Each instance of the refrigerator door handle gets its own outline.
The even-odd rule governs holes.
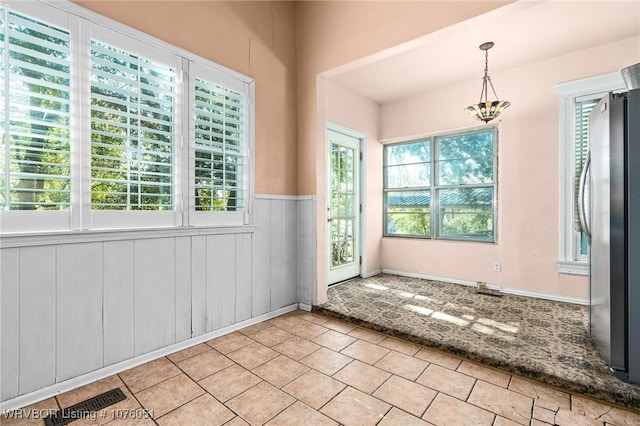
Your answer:
[[[579,219],[582,226],[582,229],[589,244],[591,243],[591,236],[590,227],[588,222],[586,209],[585,202],[585,198],[586,182],[589,172],[591,164],[591,155],[590,151],[589,151],[584,165],[581,172],[579,186],[578,202],[579,208]]]

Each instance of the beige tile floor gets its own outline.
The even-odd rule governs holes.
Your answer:
[[[640,414],[560,390],[514,375],[326,317],[302,311],[295,311],[170,355],[47,400],[15,412],[23,419],[1,418],[2,425],[25,424],[43,424],[42,419],[24,419],[32,414],[67,407],[119,386],[127,396],[126,400],[95,414],[94,419],[87,418],[71,422],[73,426],[92,424],[127,425],[337,425],[549,425],[640,425]]]

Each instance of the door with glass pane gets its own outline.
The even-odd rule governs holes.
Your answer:
[[[360,162],[360,139],[332,130],[328,130],[329,154],[329,178],[327,218],[328,240],[328,261],[329,265],[328,284],[332,284],[360,275],[360,180],[359,176]]]

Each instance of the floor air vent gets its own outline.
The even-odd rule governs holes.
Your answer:
[[[65,408],[52,415],[45,418],[44,421],[46,426],[59,426],[66,425],[72,421],[91,416],[92,413],[126,399],[126,397],[119,387],[67,408]]]
[[[476,293],[482,295],[494,297],[498,298],[502,298],[504,295],[502,294],[485,291],[478,290]]]

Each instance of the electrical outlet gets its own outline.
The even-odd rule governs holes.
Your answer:
[[[486,285],[487,286],[485,282],[483,282],[477,281],[477,289],[486,289]]]
[[[499,262],[494,262],[493,265],[493,271],[496,272],[500,272],[501,270],[501,263]]]

